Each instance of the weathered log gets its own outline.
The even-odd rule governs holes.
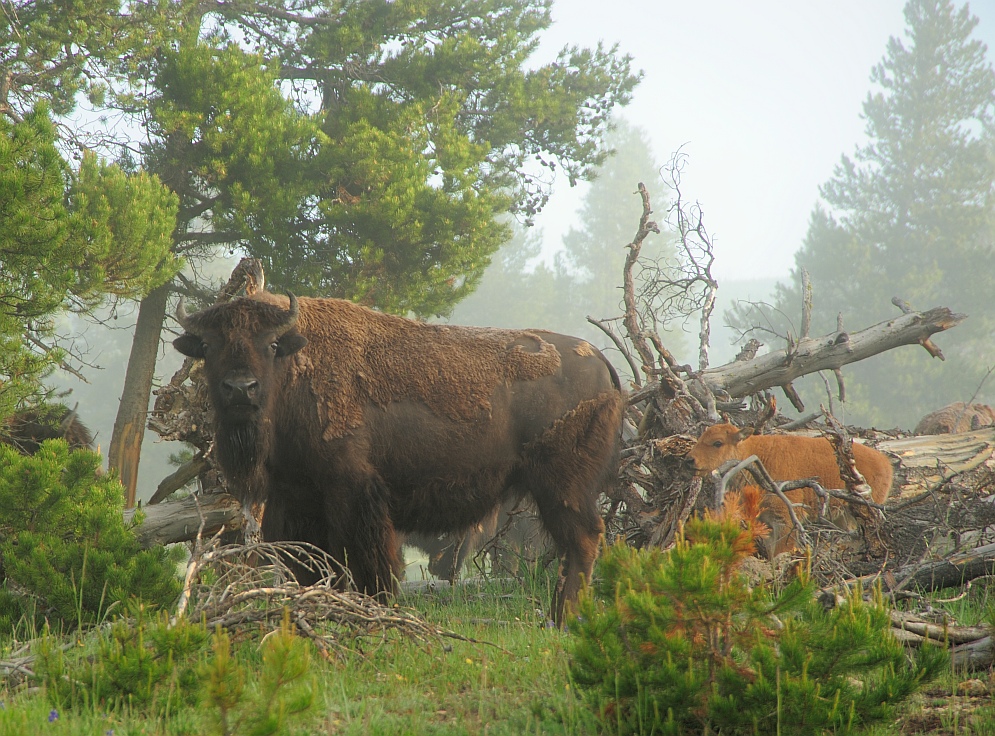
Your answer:
[[[134,528],[141,547],[146,548],[156,545],[190,541],[196,538],[203,524],[202,532],[203,536],[211,536],[223,527],[232,530],[241,529],[245,523],[241,504],[230,494],[219,493],[196,496],[190,496],[178,501],[142,507],[143,521]],[[138,509],[129,509],[124,512],[125,523],[130,523]]]
[[[951,661],[955,669],[963,668],[969,671],[985,670],[991,667],[995,659],[995,645],[991,636],[954,647],[951,651]]]
[[[976,578],[995,573],[995,544],[989,544],[961,553],[952,555],[947,559],[902,567],[889,572],[889,576],[896,581],[894,586],[903,589],[914,587],[923,590],[934,590],[961,585]],[[853,578],[846,583],[850,585],[863,584],[871,585],[881,577],[879,572]]]
[[[912,312],[849,334],[846,340],[839,340],[839,333],[835,332],[816,338],[803,337],[785,349],[774,350],[748,361],[737,361],[703,371],[700,378],[715,392],[725,392],[734,397],[743,397],[774,387],[787,385],[796,378],[822,370],[836,370],[843,366],[904,345],[922,345],[931,335],[954,327],[965,319],[966,315],[953,313],[947,307],[937,307],[921,313]]]
[[[954,646],[950,650],[952,664],[956,670],[974,672],[989,670],[995,660],[995,645],[990,635],[978,639]],[[932,637],[926,637],[908,630],[893,627],[890,632],[901,642],[909,647],[919,647],[928,642],[935,644],[943,644]]]
[[[963,644],[977,641],[991,635],[991,628],[987,626],[978,626],[966,627],[950,625],[943,625],[926,621],[911,613],[892,609],[890,616],[894,626],[905,631],[913,633],[928,639],[951,644]]]
[[[900,491],[892,497],[909,498],[934,487],[945,479],[974,470],[992,458],[995,453],[995,427],[988,427],[974,431],[955,434],[944,434],[913,436],[883,441],[876,444],[877,449],[894,457],[898,462],[895,472],[896,485]]]
[[[203,453],[199,453],[160,482],[155,492],[148,502],[148,505],[156,505],[195,478],[203,471],[209,467],[209,463]]]

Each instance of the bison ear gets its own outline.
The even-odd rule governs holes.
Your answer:
[[[192,358],[204,358],[203,341],[197,336],[189,333],[185,333],[173,341],[174,347],[181,353]]]
[[[744,427],[734,436],[734,441],[738,443],[753,435],[755,431],[753,427]]]
[[[295,330],[292,330],[279,337],[276,355],[279,357],[284,357],[295,353],[304,347],[308,342],[305,337]]]

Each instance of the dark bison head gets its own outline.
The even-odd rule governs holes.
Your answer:
[[[0,422],[0,444],[6,444],[15,448],[23,454],[32,455],[38,451],[42,442],[49,439],[65,439],[71,449],[93,449],[93,437],[88,428],[80,422],[75,408],[71,409],[61,404],[43,404],[23,410]]]
[[[181,302],[177,309],[177,319],[186,332],[172,342],[177,350],[187,356],[204,360],[204,372],[216,417],[216,448],[220,465],[230,480],[247,480],[266,456],[275,402],[286,366],[285,359],[305,346],[308,341],[297,330],[298,300],[290,293],[288,310],[270,300],[240,298],[188,315]]]

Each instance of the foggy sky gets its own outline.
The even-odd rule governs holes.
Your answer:
[[[869,91],[871,68],[883,58],[889,36],[904,38],[904,3],[896,0],[751,0],[656,1],[636,0],[557,0],[553,7],[554,24],[541,47],[542,61],[553,57],[565,44],[594,47],[599,40],[618,44],[646,74],[624,116],[648,132],[660,165],[682,144],[691,159],[682,181],[686,198],[700,201],[716,249],[715,273],[720,281],[767,277],[786,278],[806,231],[819,186],[832,176],[834,165],[866,140],[861,110]],[[584,185],[572,189],[558,181],[558,193],[536,224],[544,230],[544,253],[557,250],[583,195]],[[975,3],[969,9],[981,20],[974,34],[988,45],[990,61],[995,43],[995,2]],[[655,197],[659,216],[665,200],[660,182],[645,182]]]

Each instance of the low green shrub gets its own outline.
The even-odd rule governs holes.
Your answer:
[[[35,645],[35,674],[44,686],[51,705],[59,711],[115,710],[123,707],[157,715],[176,710],[179,705],[194,703],[200,696],[202,677],[199,670],[205,658],[210,637],[206,626],[181,619],[172,626],[165,612],[150,618],[142,606],[133,603],[128,612],[133,616],[121,616],[108,628],[97,632],[92,647],[66,649],[61,638],[47,632]]]
[[[577,616],[570,624],[571,675],[609,734],[778,734],[853,733],[892,716],[894,706],[941,672],[947,660],[945,650],[927,646],[911,656],[889,632],[889,614],[880,600],[868,605],[855,595],[828,610],[814,596],[814,585],[802,576],[778,592],[749,586],[737,567],[753,550],[755,532],[735,495],[723,516],[689,521],[682,536],[672,550],[638,550],[616,544],[603,555],[594,584],[581,597]]]
[[[149,617],[140,605],[131,605],[130,616],[119,617],[110,627],[93,632],[89,646],[66,648],[61,638],[47,634],[34,646],[36,679],[43,687],[52,712],[65,714],[112,713],[145,714],[151,718],[168,720],[172,714],[193,708],[201,715],[197,732],[225,736],[282,734],[313,705],[314,693],[310,642],[296,636],[286,616],[281,628],[266,635],[259,644],[248,640],[238,653],[234,652],[228,635],[222,628],[210,633],[205,625],[181,619],[174,622],[164,613]]]
[[[0,561],[4,582],[0,594],[0,631],[9,632],[24,615],[44,619],[56,626],[79,626],[101,620],[109,610],[133,597],[153,606],[168,606],[176,600],[180,587],[176,566],[184,550],[167,551],[163,546],[141,550],[134,534],[125,524],[122,516],[124,492],[116,477],[100,472],[100,455],[87,450],[71,450],[64,440],[45,441],[34,456],[23,456],[11,448],[0,444]]]

